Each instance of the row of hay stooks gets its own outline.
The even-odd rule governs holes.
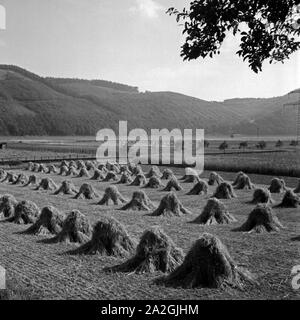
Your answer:
[[[87,216],[76,209],[64,214],[51,205],[40,209],[34,202],[27,200],[18,201],[14,196],[7,194],[0,197],[0,214],[5,221],[20,224],[28,224],[29,228],[23,233],[38,235],[49,235],[47,242],[51,243],[66,242],[78,243],[79,247],[68,254],[82,254],[87,255],[96,254],[120,257],[126,259],[123,263],[104,269],[109,272],[124,272],[147,273],[162,271],[165,275],[154,281],[165,285],[180,286],[189,288],[201,286],[212,287],[221,287],[228,286],[241,287],[248,282],[255,282],[250,272],[238,267],[221,241],[214,235],[205,233],[193,244],[186,255],[160,227],[152,227],[145,231],[138,242],[128,233],[124,225],[113,218],[102,218],[92,227]],[[165,169],[162,174],[158,167],[154,166],[145,174],[140,166],[111,164],[97,166],[96,163],[79,161],[68,163],[64,161],[58,167],[53,165],[47,166],[29,163],[28,170],[38,172],[65,174],[78,171],[77,175],[103,181],[114,181],[131,185],[138,185],[148,188],[160,188],[167,193],[156,208],[144,190],[134,191],[130,200],[125,199],[115,184],[107,187],[98,205],[108,205],[110,201],[114,204],[122,204],[121,210],[149,211],[152,216],[165,216],[169,217],[190,214],[189,210],[185,208],[177,196],[176,191],[183,189],[179,183],[194,182],[194,187],[186,194],[191,195],[208,194],[208,185],[217,185],[215,192],[208,200],[199,216],[191,222],[205,225],[234,223],[238,220],[229,212],[220,199],[230,199],[236,197],[234,189],[254,189],[252,203],[258,204],[250,213],[245,223],[233,230],[247,232],[264,232],[279,231],[283,226],[273,212],[271,206],[273,202],[271,193],[285,192],[280,206],[296,207],[299,205],[300,181],[295,190],[288,189],[282,179],[274,178],[271,182],[269,189],[255,188],[247,175],[242,172],[238,173],[233,183],[226,182],[215,172],[211,173],[207,182],[199,177],[193,169],[187,168],[183,177],[179,181],[170,169]],[[79,190],[67,179],[58,187],[52,179],[46,177],[40,181],[33,175],[29,177],[23,174],[16,176],[0,168],[0,181],[27,186],[34,185],[36,189],[53,190],[55,194],[68,194],[78,198],[92,199],[100,197],[90,184],[84,183]],[[167,185],[162,184],[162,180],[167,180]]]

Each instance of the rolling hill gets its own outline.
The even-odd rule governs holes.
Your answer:
[[[100,80],[44,78],[15,66],[0,65],[0,135],[95,135],[98,130],[102,128],[118,129],[118,120],[128,120],[128,128],[166,128],[170,129],[177,128],[204,128],[209,134],[228,134],[233,132],[243,134],[256,134],[256,126],[260,126],[260,133],[273,135],[282,134],[293,134],[295,130],[295,114],[292,110],[284,113],[282,106],[288,100],[287,96],[265,99],[233,99],[222,102],[210,102],[172,92],[152,92],[140,93],[136,87]]]

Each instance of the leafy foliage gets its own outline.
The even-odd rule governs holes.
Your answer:
[[[104,80],[87,80],[83,79],[63,78],[59,78],[47,77],[46,80],[52,84],[54,85],[71,84],[77,83],[78,84],[90,84],[104,88],[114,89],[119,91],[126,92],[138,93],[138,87],[135,87],[123,84],[113,82]]]
[[[282,62],[300,48],[300,43],[297,39],[300,34],[300,29],[297,24],[299,12],[299,0],[278,0],[274,1],[266,0],[256,0],[252,1],[244,0],[195,0],[190,3],[190,8],[179,11],[174,8],[169,8],[167,12],[171,15],[176,15],[177,22],[183,21],[183,32],[186,36],[185,44],[182,47],[181,56],[186,60],[209,57],[219,54],[223,42],[228,34],[240,35],[240,49],[236,53],[242,57],[244,61],[247,60],[251,69],[256,73],[262,70],[262,64],[266,59],[271,63],[277,61]]]

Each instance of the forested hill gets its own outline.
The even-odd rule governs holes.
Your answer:
[[[204,128],[207,133],[222,134],[238,133],[245,134],[256,134],[256,127],[260,126],[260,134],[290,134],[294,133],[295,114],[293,110],[283,112],[282,106],[287,100],[287,96],[267,99],[233,99],[222,102],[211,102],[172,92],[152,92],[140,93],[137,87],[101,80],[43,78],[35,74],[15,66],[0,65],[0,135],[94,135],[100,128],[110,128],[117,129],[119,120],[128,120],[129,128],[171,128]]]

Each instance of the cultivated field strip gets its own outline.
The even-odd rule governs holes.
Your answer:
[[[153,284],[153,280],[162,274],[158,273],[141,275],[117,273],[112,274],[103,272],[103,268],[119,264],[124,260],[112,257],[90,256],[76,256],[65,253],[75,245],[59,244],[48,244],[43,242],[44,238],[19,233],[29,227],[0,222],[0,251],[1,263],[7,270],[9,278],[15,278],[39,293],[41,298],[58,299],[212,299],[220,298],[229,299],[235,298],[250,299],[298,298],[296,292],[291,289],[290,274],[292,266],[299,262],[298,242],[290,240],[300,234],[299,209],[273,209],[286,229],[277,234],[258,235],[235,232],[231,230],[243,223],[254,206],[246,203],[252,198],[252,191],[236,190],[238,198],[223,201],[238,221],[231,225],[204,226],[188,223],[199,215],[204,205],[216,187],[210,187],[208,196],[189,196],[185,193],[192,188],[193,183],[181,183],[184,189],[176,193],[183,204],[194,213],[183,217],[164,218],[148,216],[145,212],[119,211],[120,206],[99,206],[95,200],[76,200],[69,196],[56,196],[47,191],[36,191],[31,187],[24,187],[0,183],[0,194],[11,193],[19,200],[27,199],[33,201],[41,208],[50,204],[62,211],[77,209],[88,216],[92,224],[104,216],[112,216],[125,225],[129,233],[137,240],[146,229],[154,225],[160,225],[176,244],[186,252],[204,231],[218,236],[227,246],[232,256],[237,262],[254,273],[260,284],[259,286],[248,286],[245,291],[208,289],[186,289],[164,287]],[[99,182],[84,178],[71,178],[54,174],[32,173],[40,177],[50,177],[59,185],[64,180],[71,180],[77,188],[87,182],[94,186],[101,198],[106,187],[115,183]],[[153,189],[143,189],[157,206],[165,192]],[[141,187],[117,185],[119,191],[129,200],[133,192]],[[251,180],[259,186],[269,184],[272,177],[251,175]],[[296,179],[286,178],[287,185],[293,188],[296,184]],[[226,179],[233,181],[235,174],[219,173]],[[173,168],[178,178],[183,175],[183,170]],[[282,195],[272,195],[277,202],[281,200]],[[29,175],[29,171],[15,171]],[[203,176],[208,177],[206,171]]]

